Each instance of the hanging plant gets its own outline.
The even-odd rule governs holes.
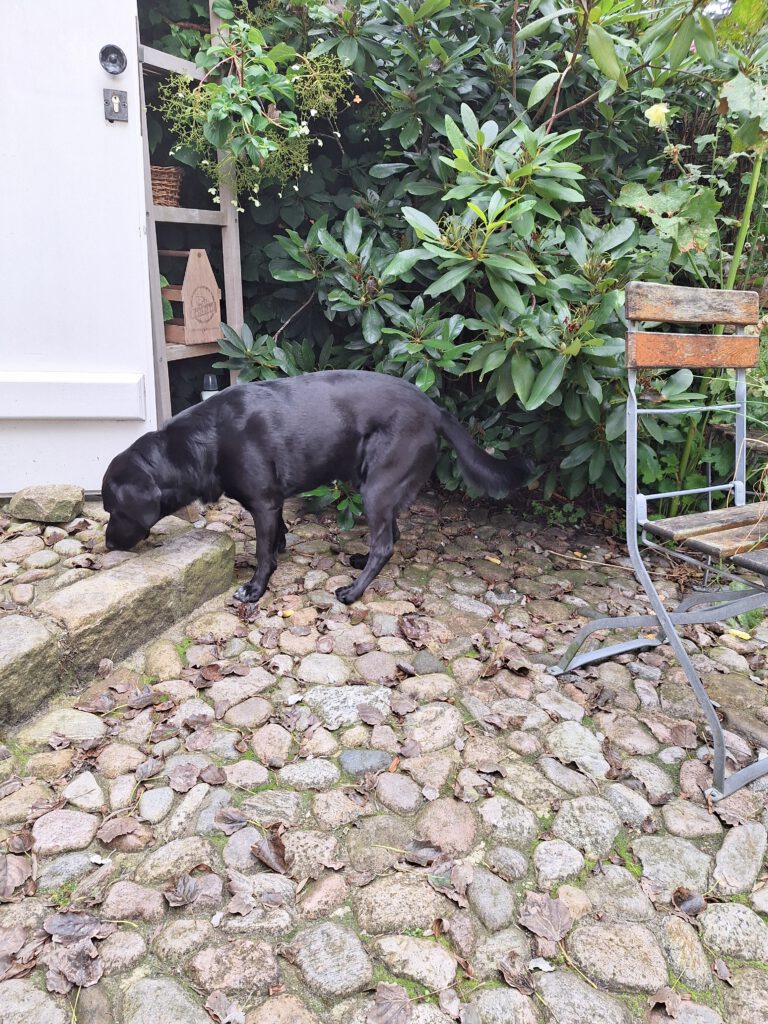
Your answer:
[[[164,121],[178,140],[171,153],[183,162],[199,166],[213,181],[212,193],[217,196],[222,173],[234,180],[239,196],[247,195],[256,203],[259,187],[268,180],[283,184],[307,169],[311,139],[309,122],[311,118],[332,119],[345,96],[351,91],[348,73],[336,56],[322,55],[313,61],[282,41],[271,48],[250,16],[223,23],[223,31],[198,54],[196,63],[205,73],[201,82],[180,74],[172,74],[158,87],[159,109]],[[217,160],[217,151],[225,157]]]

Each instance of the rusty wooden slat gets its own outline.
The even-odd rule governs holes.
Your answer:
[[[626,363],[628,367],[679,368],[706,368],[713,367],[744,368],[756,365],[759,357],[759,338],[753,335],[735,335],[725,336],[694,334],[674,334],[651,332],[629,332],[626,341]]]
[[[759,313],[758,293],[753,291],[723,290],[696,288],[641,282],[630,282],[625,289],[625,308],[627,318],[631,320],[673,323],[723,323],[745,325],[757,323]]]
[[[684,543],[691,548],[719,559],[730,558],[737,554],[748,553],[768,545],[768,517],[761,522],[738,528],[709,533],[688,538]]]
[[[664,539],[677,541],[730,529],[737,529],[759,523],[765,522],[768,529],[768,502],[758,502],[743,506],[735,506],[660,520],[651,521],[643,525],[645,529]]]

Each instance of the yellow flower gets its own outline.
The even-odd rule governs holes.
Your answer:
[[[657,103],[645,110],[644,115],[648,121],[650,126],[661,130],[667,126],[667,115],[669,111],[669,106],[664,103]]]

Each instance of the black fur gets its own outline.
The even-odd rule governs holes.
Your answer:
[[[399,534],[395,516],[409,505],[434,469],[442,436],[455,448],[463,477],[472,488],[500,499],[528,480],[532,465],[522,458],[494,459],[475,444],[464,428],[407,381],[378,373],[340,370],[235,386],[172,418],[162,429],[145,434],[110,463],[102,484],[103,505],[110,515],[106,533],[107,548],[129,549],[147,536],[154,522],[198,498],[210,503],[225,494],[239,501],[253,516],[257,539],[257,567],[251,580],[236,590],[237,599],[254,603],[264,594],[286,540],[282,509],[285,498],[338,479],[360,488],[371,538],[368,558],[354,558],[352,565],[363,570],[353,583],[336,591],[345,604],[357,600],[388,561]]]

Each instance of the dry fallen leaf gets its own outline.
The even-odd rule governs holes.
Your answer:
[[[461,1004],[459,998],[454,989],[444,989],[439,992],[438,1002],[439,1006],[443,1013],[455,1020],[460,1020]]]
[[[32,876],[32,869],[31,862],[27,857],[10,854],[6,855],[0,855],[0,902],[9,902],[13,897],[14,890],[22,886]]]
[[[373,1008],[369,1012],[366,1020],[367,1024],[409,1024],[412,1018],[413,1011],[411,1002],[405,989],[400,985],[382,982],[377,985]]]
[[[721,959],[716,959],[712,968],[717,977],[731,986],[733,986],[732,973],[727,964]]]
[[[554,900],[546,895],[528,891],[518,919],[521,925],[538,936],[554,942],[560,941],[565,935],[573,924],[573,919],[569,908],[559,899]]]
[[[285,848],[282,839],[276,832],[269,836],[252,845],[251,850],[254,856],[263,863],[271,870],[284,875],[290,866],[286,858]]]
[[[168,773],[168,783],[171,789],[178,793],[185,793],[192,789],[197,783],[201,772],[200,767],[190,762],[178,764]]]
[[[136,819],[129,816],[115,818],[105,822],[97,832],[96,837],[106,844],[110,844],[116,839],[121,836],[135,832],[140,828],[140,822]]]
[[[682,1000],[679,994],[669,986],[664,986],[648,998],[649,1008],[653,1009],[658,1005],[663,1005],[668,1016],[674,1019],[679,1015],[682,1007]]]
[[[217,1024],[245,1024],[245,1014],[239,1004],[228,997],[225,992],[219,990],[211,993],[203,1007]]]
[[[498,968],[507,984],[527,996],[532,996],[534,992],[534,986],[531,973],[514,950],[510,950],[498,963]]]
[[[170,907],[180,907],[189,905],[198,896],[198,881],[188,874],[184,874],[179,877],[172,888],[168,889],[163,894]]]
[[[231,835],[248,824],[248,819],[237,807],[229,806],[220,810],[214,818],[214,822],[219,829],[227,835]]]

